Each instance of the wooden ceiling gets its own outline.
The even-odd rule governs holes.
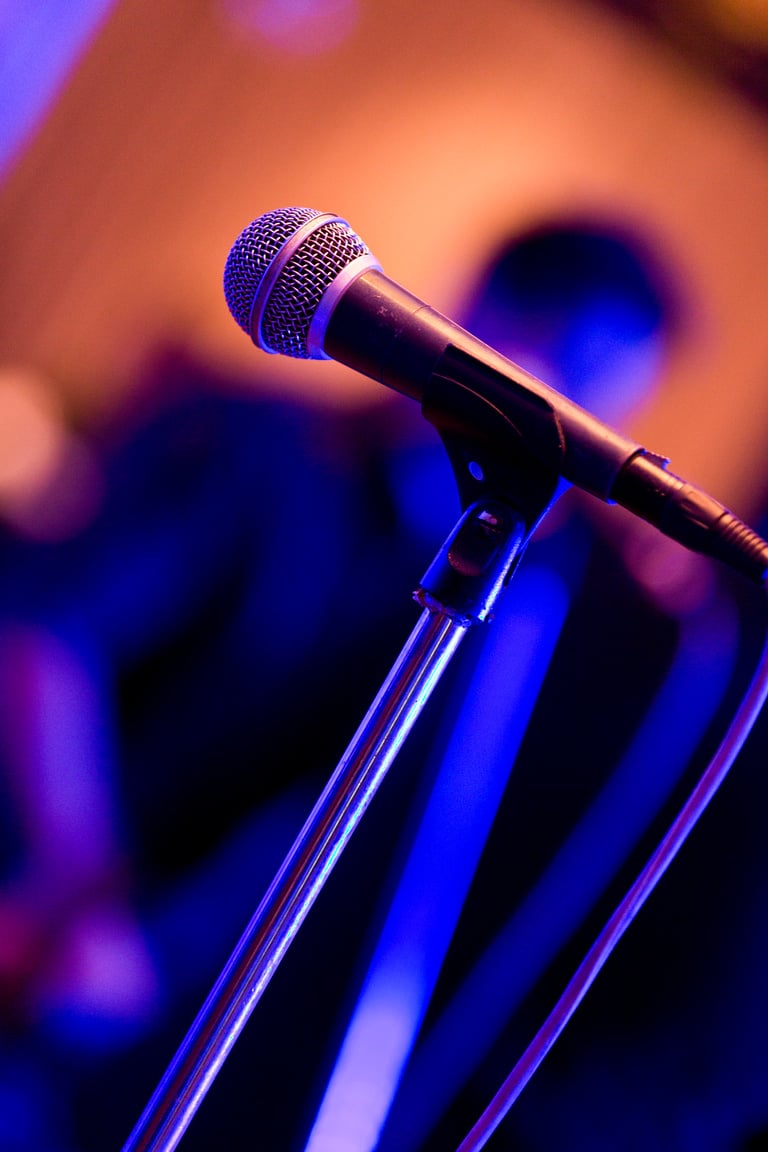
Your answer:
[[[120,0],[46,120],[0,188],[0,362],[39,371],[80,421],[103,416],[128,397],[157,349],[174,342],[248,388],[299,393],[323,404],[380,404],[380,388],[332,364],[298,364],[261,355],[234,325],[223,302],[220,277],[227,251],[242,226],[263,210],[300,203],[343,214],[376,252],[388,273],[444,311],[459,310],[474,270],[497,241],[533,223],[581,213],[629,223],[668,261],[689,303],[687,325],[669,361],[663,387],[650,408],[637,417],[633,431],[685,472],[749,515],[766,489],[765,431],[768,426],[768,325],[764,322],[768,257],[768,120],[765,113],[690,64],[679,53],[603,7],[566,0],[477,0],[471,5],[435,0],[337,0],[328,18],[349,23],[347,36],[321,52],[291,51],[245,25],[246,0]]]

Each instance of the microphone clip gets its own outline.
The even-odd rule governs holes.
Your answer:
[[[480,501],[489,501],[505,506],[517,515],[524,526],[525,544],[554,501],[568,485],[559,470],[560,446],[556,422],[549,412],[542,412],[538,423],[545,450],[530,451],[530,438],[523,435],[510,418],[483,395],[441,369],[449,365],[438,365],[424,391],[422,402],[422,414],[436,428],[446,449],[456,482],[462,509],[467,510]],[[431,403],[432,395],[439,402]]]

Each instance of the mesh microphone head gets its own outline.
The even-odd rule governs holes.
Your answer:
[[[266,351],[302,358],[324,358],[322,348],[310,332],[323,310],[328,311],[328,290],[353,262],[361,261],[360,267],[378,267],[368,248],[343,220],[308,208],[292,207],[272,211],[258,218],[245,228],[233,245],[226,262],[224,274],[224,291],[229,308],[236,322]]]

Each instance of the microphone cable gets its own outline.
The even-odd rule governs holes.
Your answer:
[[[480,1152],[507,1114],[562,1033],[610,955],[664,874],[723,781],[740,751],[768,696],[768,634],[767,630],[758,664],[740,705],[720,745],[664,837],[605,925],[548,1016],[478,1120],[455,1152]]]

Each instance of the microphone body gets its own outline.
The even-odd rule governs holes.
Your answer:
[[[454,389],[468,407],[474,401],[491,409],[507,430],[508,442],[570,482],[605,500],[610,500],[616,476],[632,457],[643,450],[641,445],[608,426],[552,388],[525,371],[374,269],[361,274],[339,299],[329,318],[321,346],[328,356],[420,402],[427,415],[448,408],[448,393]]]
[[[470,444],[478,438],[510,456],[522,470],[529,466],[540,488],[555,488],[560,477],[607,502],[617,502],[688,548],[717,558],[763,585],[768,577],[768,544],[717,500],[667,470],[667,461],[616,430],[518,366],[388,278],[363,242],[342,219],[310,209],[291,208],[265,214],[243,230],[228,256],[224,279],[225,294],[234,318],[263,350],[304,358],[333,359],[421,403],[425,417],[437,426],[449,449],[466,438]],[[451,454],[462,498],[471,499],[472,481],[481,482],[469,455]]]

